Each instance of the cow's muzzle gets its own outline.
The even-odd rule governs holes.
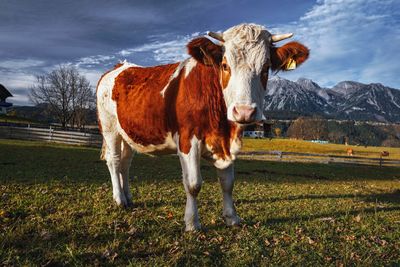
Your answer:
[[[256,107],[255,107],[248,105],[235,105],[233,108],[233,117],[237,123],[244,124],[248,124],[253,123],[255,122],[256,112]]]

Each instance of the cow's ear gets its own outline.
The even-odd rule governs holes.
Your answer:
[[[271,69],[274,71],[286,71],[294,69],[305,61],[306,61],[309,55],[309,49],[305,46],[300,43],[296,42],[290,42],[280,47],[271,47]]]
[[[220,64],[222,60],[223,52],[222,46],[217,45],[205,37],[201,37],[194,39],[188,43],[187,47],[189,56],[190,55],[199,62],[204,64],[208,66],[216,65]]]

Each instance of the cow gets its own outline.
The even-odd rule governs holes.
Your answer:
[[[388,151],[381,151],[380,153],[380,157],[388,157],[390,155]]]
[[[354,156],[354,150],[351,148],[347,148],[346,153],[347,151],[347,156]]]
[[[200,161],[202,157],[208,160],[216,167],[222,191],[223,201],[223,216],[227,225],[238,225],[241,221],[235,210],[232,195],[234,180],[234,170],[233,163],[241,147],[241,130],[247,125],[261,121],[263,117],[263,102],[266,91],[269,72],[290,70],[303,63],[309,56],[308,48],[297,42],[290,42],[280,47],[273,45],[279,41],[289,38],[294,34],[272,35],[265,27],[254,24],[240,24],[221,33],[209,32],[205,35],[191,40],[187,45],[189,58],[181,62],[151,67],[144,67],[124,62],[102,76],[97,87],[97,104],[99,125],[103,138],[102,154],[107,164],[111,177],[114,201],[121,206],[132,206],[132,197],[128,183],[129,170],[133,152],[158,155],[163,154],[178,154],[183,174],[183,183],[187,198],[184,218],[186,231],[197,230],[201,228],[199,220],[196,200],[202,185],[202,179],[200,171]]]

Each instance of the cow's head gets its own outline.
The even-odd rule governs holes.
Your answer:
[[[265,92],[270,71],[285,71],[293,69],[302,63],[308,58],[309,52],[308,48],[297,42],[291,42],[279,47],[274,46],[274,43],[292,36],[292,34],[273,35],[266,30],[263,26],[252,24],[243,24],[233,27],[222,33],[207,33],[213,38],[218,40],[216,43],[205,37],[196,38],[188,44],[188,51],[190,55],[202,64],[219,68],[220,78],[220,83],[222,88],[227,109],[228,120],[241,124],[249,124],[263,119],[263,107]]]

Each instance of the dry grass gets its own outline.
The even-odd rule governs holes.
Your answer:
[[[359,166],[347,166],[238,160],[236,166],[237,180],[234,193],[238,212],[244,221],[241,227],[226,228],[221,217],[221,194],[214,168],[203,162],[202,167],[204,182],[199,198],[199,211],[204,230],[193,233],[184,233],[183,216],[185,201],[178,158],[169,156],[161,157],[134,156],[131,183],[136,207],[126,210],[118,209],[112,202],[112,189],[105,163],[99,160],[99,150],[90,148],[72,147],[34,142],[0,140],[0,265],[28,266],[37,265],[57,266],[61,265],[170,266],[303,266],[316,265],[343,266],[352,265],[395,266],[400,264],[400,168]],[[276,144],[281,141],[250,142],[246,140],[247,144]]]
[[[354,155],[357,156],[379,158],[381,151],[388,151],[390,154],[389,159],[400,159],[400,148],[381,147],[367,146],[369,147],[359,146],[348,146],[336,144],[319,144],[301,140],[281,139],[255,139],[245,138],[243,144],[243,151],[279,151],[292,152],[313,153],[335,155],[340,155],[344,156],[347,155],[346,149],[351,147],[354,151]]]

